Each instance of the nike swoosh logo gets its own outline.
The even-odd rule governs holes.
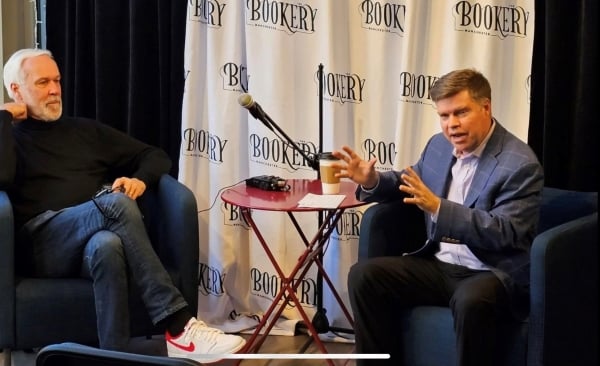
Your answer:
[[[174,342],[170,339],[167,339],[167,342],[176,347],[180,349],[188,352],[192,352],[195,350],[195,346],[193,342],[190,342],[187,346],[179,344]]]

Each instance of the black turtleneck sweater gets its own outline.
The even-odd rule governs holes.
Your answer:
[[[53,122],[45,122],[29,118],[13,125],[12,116],[8,111],[0,110],[0,190],[6,190],[12,203],[15,216],[15,226],[18,230],[26,221],[47,210],[57,210],[76,205],[91,199],[94,194],[103,184],[112,183],[115,178],[123,176],[142,180],[148,188],[156,184],[161,175],[169,172],[171,161],[164,151],[135,139],[109,126],[90,119],[63,117]]]

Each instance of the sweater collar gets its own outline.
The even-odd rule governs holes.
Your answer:
[[[54,121],[43,121],[36,119],[32,118],[28,118],[25,120],[15,125],[17,128],[21,128],[29,130],[46,130],[54,128],[56,126],[61,124],[63,120],[62,115],[60,118]]]

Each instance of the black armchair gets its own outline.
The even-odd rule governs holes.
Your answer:
[[[0,191],[0,345],[6,361],[10,365],[10,350],[31,349],[63,342],[75,342],[90,345],[97,345],[96,315],[91,281],[80,278],[49,279],[24,277],[16,271],[14,258],[15,250],[12,206],[5,192]],[[187,301],[193,314],[197,311],[198,292],[197,287],[199,252],[199,237],[196,199],[191,190],[171,176],[163,174],[156,189],[150,189],[138,200],[151,240],[160,259]],[[130,299],[132,337],[160,335],[164,330],[153,326],[138,296],[134,294]]]
[[[534,240],[531,250],[531,306],[529,318],[523,322],[514,322],[501,325],[498,337],[499,343],[496,357],[497,365],[518,366],[578,366],[597,365],[598,317],[598,236],[597,192],[577,192],[545,187],[543,191],[538,234]],[[446,307],[418,306],[398,313],[397,331],[401,334],[404,366],[451,366],[456,364],[455,336],[450,309]],[[359,260],[370,257],[388,255],[400,255],[421,245],[425,238],[425,229],[422,211],[412,205],[407,205],[399,201],[374,204],[366,210],[361,222],[359,242]]]

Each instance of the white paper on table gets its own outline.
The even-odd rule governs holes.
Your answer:
[[[298,202],[298,207],[324,208],[334,209],[338,207],[345,198],[345,195],[335,195],[331,194],[325,195],[321,195],[309,193]]]

